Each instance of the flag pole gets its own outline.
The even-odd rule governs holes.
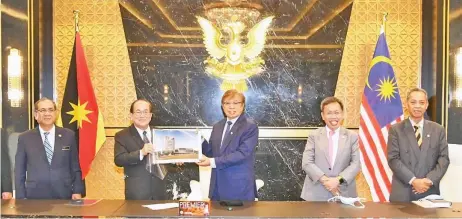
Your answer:
[[[385,29],[386,31],[386,24],[388,13],[389,12],[384,12],[383,14],[383,18],[382,23],[383,31],[386,32]]]
[[[73,12],[74,16],[75,28],[75,32],[79,32],[79,28],[78,24],[79,14],[80,11],[78,10],[74,10]]]

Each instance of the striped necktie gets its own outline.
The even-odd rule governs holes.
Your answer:
[[[44,145],[46,153],[47,159],[50,165],[51,163],[51,162],[53,155],[53,149],[48,139],[48,134],[49,136],[50,132],[44,132]]]
[[[420,147],[422,144],[422,139],[419,128],[418,126],[414,126],[416,139],[417,141],[418,146]]]

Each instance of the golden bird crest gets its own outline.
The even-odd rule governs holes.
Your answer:
[[[245,45],[241,40],[241,34],[245,29],[246,25],[239,21],[231,22],[223,26],[223,32],[227,34],[228,38],[227,44],[222,43],[223,35],[219,28],[210,21],[199,16],[196,16],[203,32],[203,39],[206,49],[210,55],[205,62],[207,73],[220,78],[224,80],[221,86],[221,90],[237,89],[241,91],[246,91],[247,87],[245,80],[250,77],[261,72],[264,60],[259,56],[263,49],[265,44],[267,31],[274,17],[272,16],[265,18],[252,27],[247,34],[247,42]]]

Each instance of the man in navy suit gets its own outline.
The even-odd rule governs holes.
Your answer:
[[[58,127],[54,125],[57,114],[56,106],[54,102],[46,98],[42,98],[35,103],[35,118],[38,124],[37,128],[27,131],[19,135],[17,151],[15,159],[15,177],[16,199],[80,199],[83,191],[83,184],[75,136],[74,131],[64,128]]]
[[[252,201],[257,197],[254,166],[255,160],[255,149],[258,143],[258,128],[254,121],[243,114],[245,106],[245,96],[236,90],[229,90],[224,93],[221,101],[222,105],[222,110],[227,117],[214,125],[209,142],[204,141],[202,145],[202,151],[205,156],[197,164],[200,166],[212,166],[212,171],[210,183],[209,198],[214,201],[219,200],[229,200]]]

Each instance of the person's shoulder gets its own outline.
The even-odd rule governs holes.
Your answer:
[[[130,128],[131,126],[124,128],[116,133],[115,136],[116,137],[118,137],[116,138],[126,136],[130,135]]]
[[[425,120],[424,129],[425,131],[425,125],[428,125],[436,129],[445,131],[445,128],[441,125],[440,124],[430,120]]]
[[[326,128],[324,127],[319,127],[319,128],[309,131],[308,137],[315,137],[320,135],[325,132]]]
[[[251,118],[247,116],[243,115],[242,115],[244,118],[247,124],[252,125],[258,126],[257,125],[257,124],[254,119]]]
[[[352,130],[348,129],[344,127],[341,127],[341,128],[346,135],[351,136],[358,136],[358,133]]]
[[[407,122],[409,122],[409,119],[405,119],[401,121],[394,124],[390,126],[390,129],[400,129],[404,127]]]
[[[38,132],[37,128],[33,128],[35,129],[31,129],[21,133],[18,137],[21,138],[36,134],[36,132]]]
[[[75,132],[72,130],[68,128],[61,127],[57,127],[56,125],[55,130],[56,128],[56,133],[62,133],[68,135],[75,135]]]

